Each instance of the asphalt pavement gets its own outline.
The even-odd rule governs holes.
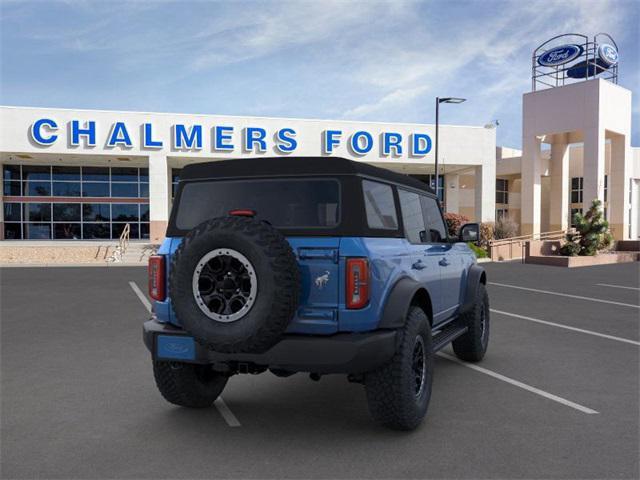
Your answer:
[[[154,386],[149,355],[142,342],[141,327],[149,312],[135,290],[146,291],[145,268],[0,268],[0,340],[1,352],[0,471],[2,478],[180,478],[639,478],[640,271],[637,263],[573,269],[512,263],[484,264],[488,274],[492,317],[490,346],[485,360],[473,368],[450,360],[450,347],[437,360],[431,404],[425,423],[416,431],[407,433],[388,431],[370,421],[363,386],[348,383],[343,376],[328,376],[312,383],[304,373],[282,379],[269,374],[233,376],[215,408],[189,411],[166,403]]]

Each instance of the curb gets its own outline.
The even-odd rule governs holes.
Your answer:
[[[36,264],[4,263],[0,263],[0,268],[46,268],[50,267],[54,268],[87,267],[101,268],[120,267],[147,267],[147,263],[108,263],[103,263],[48,263]]]

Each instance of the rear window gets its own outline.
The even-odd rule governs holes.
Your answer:
[[[257,213],[256,218],[268,221],[273,226],[286,229],[297,228],[334,228],[340,223],[340,183],[334,179],[258,179],[254,180],[211,181],[187,183],[183,186],[175,216],[175,227],[180,230],[190,230],[202,222],[214,218],[228,215],[232,209],[251,209]]]

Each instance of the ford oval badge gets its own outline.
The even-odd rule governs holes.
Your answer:
[[[598,56],[600,60],[609,66],[615,65],[618,61],[618,53],[617,49],[613,46],[609,44],[601,44],[598,49]]]
[[[583,52],[583,47],[575,44],[566,44],[548,50],[538,57],[538,63],[542,66],[552,67],[568,63],[580,56]]]

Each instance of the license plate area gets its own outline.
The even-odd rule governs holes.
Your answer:
[[[180,336],[172,335],[156,335],[156,356],[158,359],[177,360],[187,360],[191,361],[195,360],[196,356],[195,342],[193,337],[181,335]]]

